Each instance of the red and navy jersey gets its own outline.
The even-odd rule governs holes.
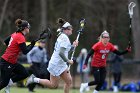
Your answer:
[[[26,42],[24,35],[22,33],[18,32],[20,33],[17,33],[16,32],[12,34],[10,39],[9,44],[5,52],[2,56],[3,59],[10,63],[14,64],[18,61],[17,60],[19,53],[21,50],[19,46],[19,44],[24,43],[25,43],[25,40]]]
[[[92,59],[91,66],[98,67],[105,67],[106,65],[106,60],[109,53],[109,52],[117,50],[113,47],[115,46],[111,43],[109,43],[105,46],[102,42],[97,42],[96,44],[92,46],[93,51],[94,49],[94,54]]]

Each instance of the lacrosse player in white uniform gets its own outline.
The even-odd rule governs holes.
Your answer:
[[[50,60],[48,68],[47,68],[50,73],[50,80],[45,79],[41,79],[36,77],[33,75],[32,75],[28,78],[27,82],[26,86],[27,85],[34,82],[37,83],[41,84],[48,87],[49,88],[51,88],[56,89],[58,86],[59,82],[59,78],[60,78],[65,81],[64,88],[64,93],[69,93],[70,87],[72,83],[72,78],[70,72],[69,73],[67,63],[71,65],[73,64],[73,60],[68,59],[68,54],[70,50],[71,52],[73,48],[77,46],[78,46],[78,41],[74,41],[72,46],[69,39],[69,35],[73,34],[72,33],[72,29],[73,31],[72,27],[68,21],[67,23],[64,19],[60,18],[58,19],[58,23],[60,27],[58,30],[60,31],[60,33],[55,44],[54,51]]]

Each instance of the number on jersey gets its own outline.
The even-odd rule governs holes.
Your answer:
[[[10,46],[12,41],[13,41],[13,38],[11,36],[8,46]]]
[[[102,54],[102,59],[105,59],[106,55],[107,54]]]

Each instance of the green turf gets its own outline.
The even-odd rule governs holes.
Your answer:
[[[36,88],[35,91],[37,91],[33,93],[64,93],[62,89],[54,89],[40,88]],[[13,87],[10,89],[10,93],[29,93],[27,88],[21,88]],[[79,93],[79,90],[77,89],[71,89],[70,93]],[[99,93],[112,93],[114,92],[108,91],[102,91]],[[133,93],[131,92],[118,92],[121,93]],[[5,93],[4,90],[1,90],[0,93]],[[91,91],[87,92],[84,93],[94,93]],[[138,92],[137,91],[137,93],[138,93]]]

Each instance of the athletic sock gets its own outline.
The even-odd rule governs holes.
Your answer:
[[[35,78],[32,80],[36,83],[39,83],[40,78]]]
[[[8,85],[9,86],[11,86],[14,82],[13,83],[12,79],[10,79]]]

